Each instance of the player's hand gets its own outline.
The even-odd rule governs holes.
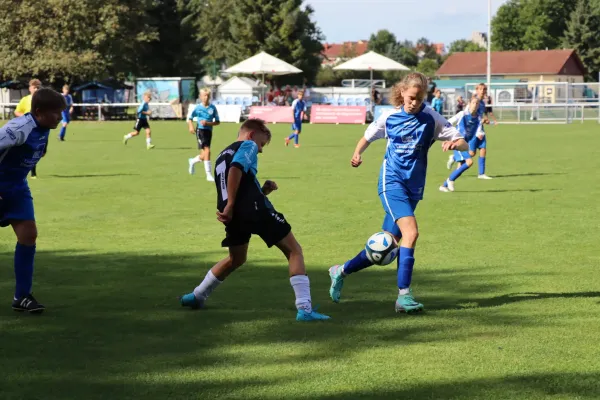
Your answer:
[[[360,154],[359,153],[355,153],[352,158],[351,161],[351,165],[356,168],[357,167],[359,167],[362,163],[362,159]]]
[[[442,150],[445,152],[451,150],[455,150],[457,146],[457,141],[446,141],[442,143]]]
[[[190,134],[194,134],[195,132],[193,128],[189,128],[188,130]]]
[[[206,126],[207,125],[207,121],[205,120],[200,120],[200,124],[203,126]]]
[[[217,215],[218,222],[219,221],[223,223],[227,223],[232,220],[233,214],[233,208],[234,207],[229,204],[227,204],[222,212],[217,211],[216,215]]]
[[[278,189],[278,185],[273,181],[269,180],[266,180],[263,185],[262,190],[263,194],[267,196],[268,195],[272,192]]]
[[[483,139],[485,135],[483,134],[479,134],[475,136],[480,140],[481,140]]]

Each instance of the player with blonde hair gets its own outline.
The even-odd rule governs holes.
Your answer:
[[[149,103],[151,100],[151,92],[147,92],[143,94],[143,101],[140,105],[137,110],[137,119],[132,132],[131,132],[123,137],[123,143],[126,145],[129,139],[133,137],[138,136],[141,129],[145,129],[146,135],[146,144],[148,150],[152,149],[155,147],[152,143],[151,134],[151,130],[148,122],[148,118],[151,114],[151,110],[149,108]]]
[[[195,133],[198,145],[199,155],[193,158],[188,158],[188,170],[189,174],[195,174],[195,164],[203,160],[205,169],[207,181],[215,181],[211,171],[210,152],[210,148],[212,140],[213,127],[219,125],[220,121],[217,109],[214,105],[210,103],[211,91],[209,88],[202,88],[200,91],[200,97],[201,103],[195,106],[194,110],[189,116],[187,120],[188,129],[191,134]],[[194,130],[193,123],[193,119],[197,119],[197,126]]]
[[[426,77],[419,73],[410,73],[392,89],[390,100],[397,109],[370,124],[356,146],[351,162],[352,167],[359,167],[362,163],[362,155],[372,142],[378,139],[386,139],[387,145],[380,173],[378,191],[385,213],[382,230],[391,234],[400,244],[398,255],[397,285],[399,292],[395,305],[396,312],[414,313],[423,310],[423,305],[415,300],[410,287],[415,260],[414,253],[419,233],[414,211],[418,203],[422,198],[425,185],[428,151],[435,140],[444,141],[442,150],[468,150],[468,145],[460,133],[443,117],[424,103],[427,94],[428,82]],[[334,266],[328,270],[331,279],[330,296],[334,302],[339,302],[344,280],[347,276],[373,265],[367,256],[366,251],[362,250],[358,255],[343,264]]]

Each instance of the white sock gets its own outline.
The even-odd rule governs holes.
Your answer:
[[[194,295],[197,299],[206,299],[218,285],[222,283],[222,281],[218,280],[214,275],[210,269],[204,279],[193,291]]]
[[[410,289],[408,288],[404,288],[406,289],[399,289],[399,295],[406,295],[410,293]]]
[[[126,134],[125,137],[126,140],[128,140],[133,137],[131,134]]]
[[[151,138],[146,138],[146,141],[148,145],[151,144]]]
[[[197,155],[197,156],[191,159],[192,164],[195,164],[202,161],[203,160],[201,160],[199,155]]]
[[[312,312],[311,298],[310,289],[310,285],[308,276],[304,275],[297,275],[290,278],[290,282],[295,293],[296,300],[295,301],[296,308],[299,310],[301,309],[307,312]]]
[[[210,160],[206,160],[208,161],[204,161],[204,165],[206,174],[207,176],[211,176],[212,175],[211,170],[211,164]]]

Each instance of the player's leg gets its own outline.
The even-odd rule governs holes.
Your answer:
[[[295,294],[295,304],[298,311],[296,318],[299,321],[324,320],[331,318],[313,310],[310,290],[310,282],[306,272],[304,258],[301,246],[297,241],[291,230],[283,239],[276,243],[276,245],[288,259],[289,267],[290,282]]]
[[[193,309],[202,308],[206,299],[215,288],[236,269],[245,263],[247,255],[248,246],[251,234],[247,229],[247,225],[243,223],[237,223],[234,219],[226,228],[226,237],[222,242],[222,247],[228,247],[229,251],[229,255],[214,265],[212,269],[208,271],[203,281],[193,291],[180,297],[180,302],[182,306],[189,307]]]
[[[148,150],[152,149],[155,147],[152,143],[151,132],[151,130],[147,121],[146,121],[145,125],[146,141],[146,146]]]
[[[190,175],[196,174],[195,173],[195,164],[201,162],[203,159],[203,152],[204,154],[203,147],[203,137],[201,129],[196,128],[196,136],[197,146],[199,153],[197,156],[188,159],[188,171]]]
[[[398,264],[397,277],[397,282],[399,294],[395,304],[395,308],[396,312],[404,312],[409,313],[418,312],[423,310],[423,305],[415,300],[413,296],[410,287],[415,262],[414,253],[419,233],[416,219],[414,215],[399,218],[396,223],[402,234],[399,252],[397,260]],[[412,201],[411,203],[416,207],[416,203]]]
[[[31,177],[32,179],[36,179],[37,177],[37,164],[32,168],[31,173]]]
[[[301,247],[291,231],[291,227],[283,215],[271,209],[266,210],[260,210],[258,213],[259,218],[257,223],[254,224],[253,233],[258,234],[269,248],[273,246],[278,247],[287,258],[289,266],[290,283],[295,293],[295,303],[297,310],[296,320],[301,321],[324,320],[330,318],[312,309],[309,278],[306,274],[303,252]]]
[[[205,131],[204,134],[203,149],[203,153],[202,158],[204,162],[206,177],[207,181],[214,182],[214,178],[212,174],[212,170],[210,158],[210,147],[212,140],[212,131]]]
[[[302,127],[301,123],[298,123],[296,124],[297,128],[295,136],[295,148],[299,148],[300,147],[299,142],[299,136],[301,132]]]
[[[479,173],[478,178],[486,180],[493,179],[485,174],[486,166],[487,142],[487,138],[485,135],[484,138],[480,141],[479,146],[479,160],[478,158]]]
[[[135,124],[133,128],[133,131],[123,136],[123,144],[127,145],[128,140],[134,137],[139,135],[140,130],[142,129],[141,126],[142,124],[141,119],[137,119]]]
[[[288,146],[290,141],[293,139],[295,139],[297,136],[298,130],[296,122],[293,122],[291,126],[292,133],[285,139],[285,145]]]
[[[465,151],[463,152],[457,151],[458,154],[455,156],[459,163],[458,168],[450,174],[448,178],[439,189],[440,191],[445,192],[454,192],[454,184],[457,179],[468,169],[472,166],[473,162],[471,157],[469,153]]]
[[[32,296],[32,288],[34,268],[34,261],[36,249],[37,229],[35,221],[33,203],[29,189],[26,188],[21,191],[8,195],[3,195],[3,199],[0,206],[0,226],[6,226],[11,225],[17,237],[17,243],[15,248],[14,263],[14,269],[16,285],[12,307],[15,311],[35,313],[40,313],[44,311],[44,306],[38,303],[36,299]]]
[[[60,130],[59,135],[58,137],[60,141],[64,141],[68,124],[69,124],[69,117],[68,112],[67,110],[66,115],[64,111],[62,117],[62,126]]]

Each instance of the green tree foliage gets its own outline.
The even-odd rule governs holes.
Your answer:
[[[192,14],[184,21],[196,27],[198,31],[197,37],[203,41],[209,58],[226,62],[231,65],[241,61],[261,51],[265,51],[303,70],[303,74],[298,79],[304,78],[309,82],[313,82],[321,66],[322,35],[312,18],[314,11],[310,6],[302,7],[302,0],[190,0],[185,7]]]
[[[0,0],[0,9],[4,10],[0,15],[0,72],[5,79],[23,76],[36,76],[46,80],[61,79],[65,80],[99,78],[111,75],[116,76],[139,71],[138,64],[144,61],[138,59],[145,46],[158,38],[157,29],[151,26],[146,10],[151,6],[150,0],[48,0],[44,1],[26,0]]]
[[[564,45],[569,48],[576,50],[587,70],[588,78],[592,80],[597,80],[600,69],[600,0],[580,0],[572,14],[567,24],[567,28],[564,38]]]
[[[486,51],[486,48],[483,47],[472,41],[465,39],[460,39],[451,43],[448,52],[449,54],[457,52],[479,52]]]
[[[575,8],[578,0],[510,0],[500,7],[492,22],[492,45],[495,50],[529,50],[553,49],[558,48],[563,42],[563,36],[571,13]]]
[[[391,49],[397,45],[397,40],[395,35],[389,31],[384,29],[377,32],[373,34],[371,34],[368,45],[368,50],[371,50],[383,55],[388,54],[391,50]]]
[[[433,78],[436,76],[437,68],[438,70],[439,66],[438,62],[432,59],[425,58],[420,61],[420,62],[417,66],[416,70],[422,73],[428,77]]]

